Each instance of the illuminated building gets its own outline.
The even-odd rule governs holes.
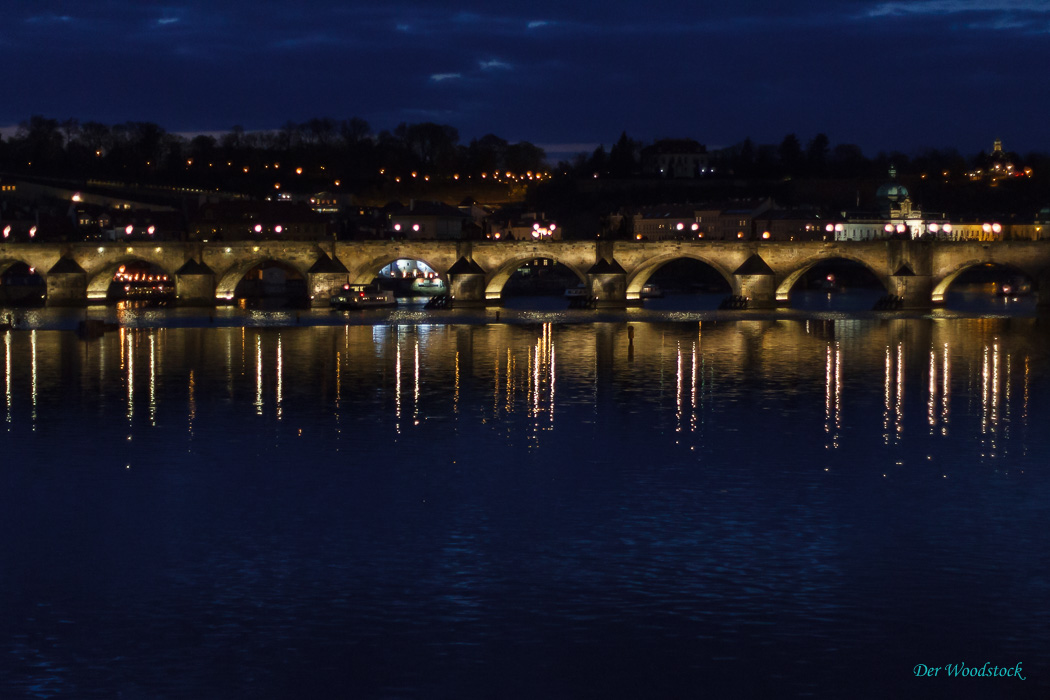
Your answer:
[[[643,174],[667,178],[693,178],[700,177],[712,171],[709,166],[709,156],[705,146],[691,139],[662,139],[643,149],[641,154]]]

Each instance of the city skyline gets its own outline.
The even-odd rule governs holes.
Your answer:
[[[815,2],[786,6],[759,0],[724,6],[673,2],[589,4],[532,3],[527,11],[509,3],[462,2],[451,8],[397,1],[380,7],[312,0],[290,7],[284,3],[187,2],[157,8],[110,0],[88,7],[60,0],[13,10],[0,37],[0,61],[6,68],[8,98],[0,111],[0,126],[16,125],[33,114],[107,122],[152,121],[173,132],[223,132],[238,124],[249,130],[276,129],[290,119],[364,117],[376,130],[427,120],[456,126],[464,142],[492,131],[511,141],[528,140],[558,155],[612,143],[622,130],[640,140],[689,136],[717,149],[746,139],[775,144],[788,132],[805,141],[821,131],[835,143],[856,143],[867,153],[951,146],[966,154],[986,149],[995,137],[1013,151],[1050,150],[1050,139],[1040,120],[1050,105],[1045,72],[1026,76],[1025,67],[1049,64],[1050,6],[1030,0],[956,0]]]

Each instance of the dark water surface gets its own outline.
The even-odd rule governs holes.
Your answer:
[[[1050,690],[1050,474],[1050,320],[1040,317],[743,316],[697,320],[638,314],[593,322],[507,310],[513,324],[465,322],[468,316],[394,317],[377,326],[307,314],[303,327],[236,326],[232,316],[117,331],[88,342],[61,328],[72,316],[33,316],[40,328],[2,333],[0,520],[0,697],[141,698],[259,698],[1044,697]],[[913,667],[987,663],[1022,668],[1025,678],[915,678]]]

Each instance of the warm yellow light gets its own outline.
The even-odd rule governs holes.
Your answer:
[[[762,235],[762,238],[768,240],[770,237],[770,233],[769,231],[765,231]]]

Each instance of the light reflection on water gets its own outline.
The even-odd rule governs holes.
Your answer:
[[[1046,422],[1047,325],[1042,318],[780,318],[643,323],[627,315],[615,322],[281,327],[128,328],[92,341],[49,329],[5,333],[6,460],[0,473],[0,596],[5,694],[90,697],[293,697],[297,696],[468,697],[682,696],[701,685],[714,696],[860,695],[908,692],[911,668],[925,658],[1025,664],[1035,679],[1048,667],[1047,579],[1039,573],[1047,514],[1046,437],[1028,426]]]

